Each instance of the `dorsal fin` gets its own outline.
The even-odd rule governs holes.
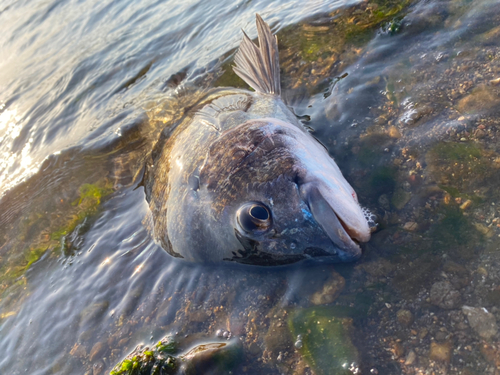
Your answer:
[[[256,22],[258,34],[259,47],[256,46],[247,35],[243,32],[244,36],[239,49],[235,57],[235,67],[233,67],[234,72],[256,91],[258,92],[277,95],[281,95],[280,78],[279,61],[277,41],[277,37],[273,35],[271,29],[263,20],[258,13],[256,16]]]

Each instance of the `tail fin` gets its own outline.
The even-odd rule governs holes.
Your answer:
[[[256,91],[258,92],[277,95],[281,95],[279,61],[277,39],[272,33],[270,28],[263,20],[258,13],[256,16],[256,22],[258,33],[258,39],[260,47],[257,47],[245,33],[238,52],[235,57],[235,63],[234,72]]]

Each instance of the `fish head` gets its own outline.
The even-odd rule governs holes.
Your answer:
[[[356,194],[324,147],[306,131],[294,125],[275,119],[261,119],[248,121],[227,131],[212,146],[200,174],[200,192],[206,211],[203,220],[222,241],[214,246],[221,251],[223,259],[252,264],[286,264],[313,257],[325,257],[338,262],[346,262],[358,259],[362,255],[359,243],[369,241],[370,229],[366,218],[358,202]]]

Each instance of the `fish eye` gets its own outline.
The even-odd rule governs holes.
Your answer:
[[[237,213],[237,219],[239,224],[244,231],[251,233],[261,233],[267,231],[271,226],[272,222],[270,210],[263,204],[259,202],[249,202],[241,206]]]

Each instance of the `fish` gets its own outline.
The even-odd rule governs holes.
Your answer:
[[[277,38],[261,17],[256,14],[259,47],[243,32],[243,39],[235,56],[233,71],[255,91],[232,88],[213,88],[198,95],[196,103],[185,109],[183,116],[176,124],[166,127],[153,149],[144,174],[144,189],[149,208],[154,239],[171,255],[188,261],[209,263],[230,262],[262,266],[285,265],[308,259],[319,258],[334,262],[349,262],[357,260],[362,254],[360,243],[369,241],[371,233],[367,215],[360,205],[356,194],[324,146],[312,136],[281,98],[280,73]]]

